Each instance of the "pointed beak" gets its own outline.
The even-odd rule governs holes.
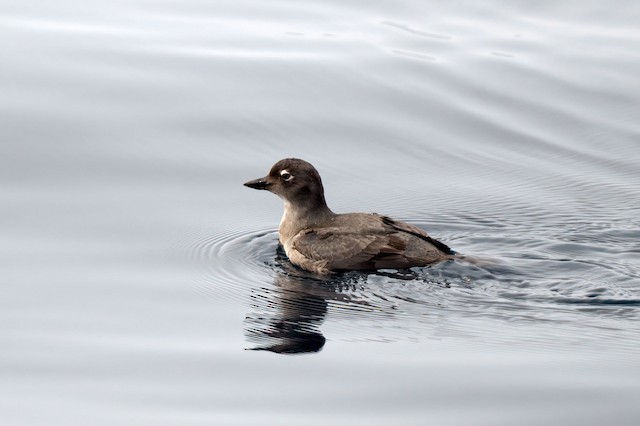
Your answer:
[[[245,186],[255,189],[263,190],[267,188],[267,182],[266,177],[245,182],[244,185]]]

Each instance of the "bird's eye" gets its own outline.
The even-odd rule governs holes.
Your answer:
[[[294,177],[288,171],[284,170],[280,173],[281,178],[285,181],[289,181]]]

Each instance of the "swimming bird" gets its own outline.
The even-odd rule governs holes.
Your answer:
[[[426,265],[453,258],[456,253],[446,245],[432,238],[424,231],[416,226],[374,213],[358,213],[336,214],[327,205],[320,175],[314,166],[304,160],[293,158],[286,158],[275,163],[267,176],[246,182],[245,186],[255,189],[270,191],[284,200],[284,213],[279,226],[279,241],[290,261],[303,269],[320,274],[350,270],[400,269]]]

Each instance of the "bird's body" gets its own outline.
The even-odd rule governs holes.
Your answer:
[[[311,164],[299,159],[284,159],[275,164],[267,177],[248,182],[244,185],[257,189],[267,189],[284,199],[285,208],[279,229],[279,240],[291,262],[306,270],[323,274],[334,271],[351,270],[398,269],[426,265],[450,258],[455,254],[448,246],[432,238],[424,231],[416,226],[376,214],[359,213],[335,214],[326,205],[322,183],[319,174]]]

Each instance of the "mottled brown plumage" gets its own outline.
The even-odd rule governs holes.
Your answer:
[[[370,270],[390,268],[395,269],[426,265],[450,258],[455,254],[448,246],[430,237],[422,229],[410,224],[397,221],[383,215],[362,213],[335,214],[327,207],[320,175],[312,165],[303,160],[289,158],[277,162],[266,177],[247,182],[246,186],[256,189],[266,189],[281,197],[285,203],[284,214],[279,227],[280,242],[292,263],[312,272],[323,273],[342,270]]]

